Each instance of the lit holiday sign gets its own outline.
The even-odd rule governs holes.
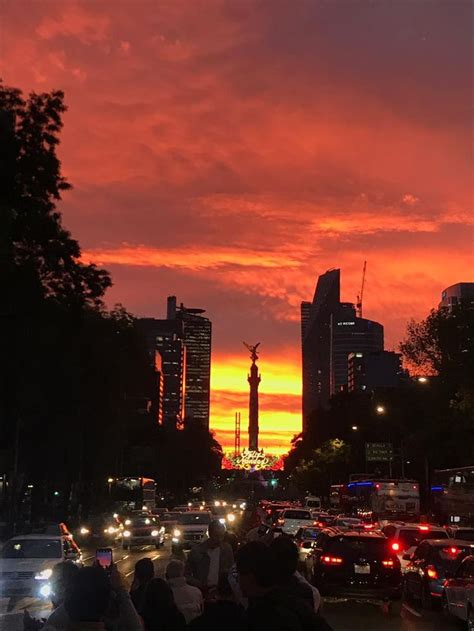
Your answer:
[[[222,469],[232,469],[248,471],[277,470],[283,469],[283,458],[269,454],[264,454],[263,450],[261,451],[252,451],[244,449],[238,456],[227,454],[222,461]]]

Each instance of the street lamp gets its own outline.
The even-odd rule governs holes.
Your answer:
[[[114,481],[114,478],[110,477],[107,479],[108,487],[108,493],[110,497],[111,491],[111,486]]]
[[[357,425],[353,425],[352,428],[353,431],[358,431],[358,429],[359,429]]]
[[[428,378],[426,377],[420,376],[422,377],[418,377],[417,381],[422,384],[424,384],[428,383]]]
[[[376,410],[377,414],[381,415],[385,413],[386,412],[386,408],[382,405],[378,405],[376,408]]]

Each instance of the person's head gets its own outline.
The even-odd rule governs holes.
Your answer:
[[[219,546],[222,542],[224,538],[225,532],[225,526],[217,520],[212,520],[208,527],[209,543],[211,547],[215,547]]]
[[[64,606],[69,617],[76,622],[97,622],[103,619],[109,607],[111,599],[111,588],[109,578],[102,568],[96,566],[80,568],[72,582],[71,586],[66,595]]]
[[[179,578],[184,576],[184,565],[182,561],[176,560],[171,560],[166,569],[166,578],[169,579]]]
[[[245,545],[238,551],[236,559],[236,564],[239,577],[239,583],[244,595],[248,597],[258,596],[266,591],[275,584],[275,568],[273,555],[268,546],[261,542],[250,542]]]
[[[70,561],[66,561],[57,564],[53,567],[51,579],[51,586],[52,590],[51,599],[54,609],[64,602],[67,592],[70,588],[74,579],[76,576],[79,569],[77,565]]]
[[[287,536],[283,535],[273,540],[270,546],[275,562],[276,577],[278,581],[284,581],[291,577],[296,571],[298,563],[298,550],[292,539]]]
[[[152,578],[148,584],[145,591],[141,613],[145,621],[152,621],[158,619],[161,612],[171,609],[176,607],[172,590],[166,581],[160,578]]]
[[[134,576],[135,581],[140,585],[146,584],[149,581],[154,577],[154,568],[153,561],[149,558],[144,558],[137,561],[135,565]]]

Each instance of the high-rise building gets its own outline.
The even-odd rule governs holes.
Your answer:
[[[340,302],[340,269],[332,269],[319,277],[312,303],[302,302],[301,307],[302,361],[303,394],[302,398],[303,412],[303,432],[308,429],[307,425],[310,414],[315,410],[326,407],[331,396],[348,387],[348,357],[350,352],[378,352],[383,350],[383,327],[379,323],[357,316],[354,304]]]
[[[195,308],[187,308],[181,303],[179,307],[176,306],[176,297],[170,296],[168,300],[167,318],[171,320],[175,319],[182,324],[183,336],[186,349],[185,376],[185,391],[184,400],[185,414],[184,419],[185,423],[197,424],[208,430],[210,413],[210,385],[212,326],[211,321],[202,315],[206,310]]]
[[[348,359],[348,392],[371,392],[378,388],[394,388],[400,386],[403,378],[405,374],[402,369],[401,360],[401,355],[397,353],[389,351],[367,353],[359,352],[350,353]]]
[[[183,334],[182,322],[176,320],[145,318],[141,318],[138,322],[139,327],[146,341],[147,347],[152,361],[156,363],[156,352],[160,354],[161,358],[162,388],[162,413],[163,425],[168,428],[179,428],[183,426],[184,412],[184,391],[185,359],[186,355]]]
[[[449,287],[442,291],[441,298],[440,307],[446,307],[450,309],[454,306],[460,304],[467,304],[474,308],[474,282],[460,282]]]

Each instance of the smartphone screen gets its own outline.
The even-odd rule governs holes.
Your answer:
[[[100,567],[106,570],[110,570],[113,561],[112,556],[112,548],[98,548],[96,551],[96,560]]]

